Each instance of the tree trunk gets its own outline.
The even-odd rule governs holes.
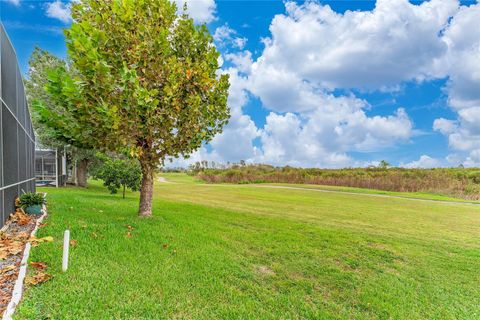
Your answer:
[[[87,159],[83,159],[79,161],[77,166],[76,167],[76,185],[80,187],[87,187],[87,173],[89,160]]]
[[[126,187],[124,183],[123,185],[123,199],[125,199],[125,191]]]
[[[139,216],[142,217],[148,217],[152,215],[152,206],[153,184],[154,184],[153,177],[153,168],[148,164],[141,164],[142,170],[142,179],[140,191],[140,195]]]

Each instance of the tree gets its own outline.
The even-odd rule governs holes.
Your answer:
[[[75,185],[82,187],[87,187],[87,181],[91,164],[96,159],[94,159],[96,151],[92,149],[86,149],[71,147],[70,149],[72,153],[72,158],[75,164]]]
[[[82,141],[81,136],[74,136],[72,129],[76,121],[65,109],[64,100],[60,99],[48,92],[48,79],[50,74],[54,73],[56,69],[61,68],[68,69],[67,63],[61,59],[40,48],[36,47],[33,52],[30,58],[29,63],[28,77],[25,81],[27,99],[31,108],[32,121],[35,129],[37,140],[41,145],[53,149],[62,148],[67,144],[71,145],[68,149],[77,165],[75,167],[75,181],[78,186],[87,187],[87,170],[94,154],[90,147],[88,140]]]
[[[390,163],[389,163],[385,160],[381,160],[379,164],[378,165],[379,168],[383,169],[387,169],[390,165]]]
[[[42,120],[39,110],[34,107],[41,104],[50,108],[55,109],[59,108],[57,107],[45,89],[48,79],[48,72],[63,65],[65,62],[44,50],[43,50],[36,46],[29,60],[28,78],[24,79],[26,90],[26,96],[30,106],[32,114],[31,113],[32,120],[36,133],[36,137],[37,141],[44,146],[55,148],[63,147],[63,143],[57,139],[55,129],[47,126]]]
[[[97,179],[103,180],[105,185],[110,191],[113,194],[117,193],[119,188],[123,188],[123,198],[125,198],[125,192],[127,187],[134,191],[139,190],[141,181],[141,169],[137,160],[131,159],[121,159],[105,157],[102,164],[95,173],[94,176]]]
[[[176,5],[167,0],[111,0],[105,1],[81,0],[72,4],[72,14],[73,22],[70,29],[65,32],[68,52],[76,73],[72,75],[60,67],[51,79],[51,92],[55,92],[62,100],[68,100],[68,110],[75,118],[96,147],[121,153],[126,151],[140,162],[142,174],[139,210],[139,216],[151,216],[154,170],[168,157],[186,157],[220,132],[229,119],[227,101],[229,84],[227,75],[218,75],[218,62],[219,54],[205,25],[196,26],[186,14],[178,15]]]

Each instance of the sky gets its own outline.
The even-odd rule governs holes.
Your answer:
[[[269,1],[187,0],[189,14],[197,22],[207,25],[221,54],[221,71],[230,75],[229,105],[232,117],[223,132],[186,159],[176,159],[168,166],[185,166],[195,161],[206,160],[222,163],[245,161],[253,163],[327,168],[369,166],[384,160],[395,166],[414,167],[433,167],[480,166],[480,4],[476,1],[439,0],[421,1],[396,0],[360,1]],[[62,29],[70,25],[69,1],[0,0],[0,17],[16,50],[21,70],[27,74],[29,56],[36,45],[61,57],[67,56]],[[175,0],[182,9],[184,0]]]

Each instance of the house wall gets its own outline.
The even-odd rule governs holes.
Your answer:
[[[35,138],[24,90],[22,76],[19,68],[15,51],[2,24],[0,22],[0,107],[0,113],[0,228],[14,210],[14,199],[22,193],[35,191],[34,158]]]

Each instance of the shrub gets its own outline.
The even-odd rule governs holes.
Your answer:
[[[42,205],[46,203],[46,200],[43,194],[28,192],[30,193],[25,193],[20,196],[19,201],[19,206],[23,209],[24,209],[31,206],[38,205]]]
[[[125,199],[125,192],[126,188],[130,188],[133,192],[139,190],[141,181],[141,169],[138,161],[131,159],[126,159],[106,158],[101,166],[96,171],[94,177],[104,181],[104,186],[106,186],[112,194],[117,193],[118,189],[122,188],[123,190],[122,194]]]
[[[468,174],[468,178],[475,183],[478,184],[480,183],[480,171],[476,171],[472,172]]]

